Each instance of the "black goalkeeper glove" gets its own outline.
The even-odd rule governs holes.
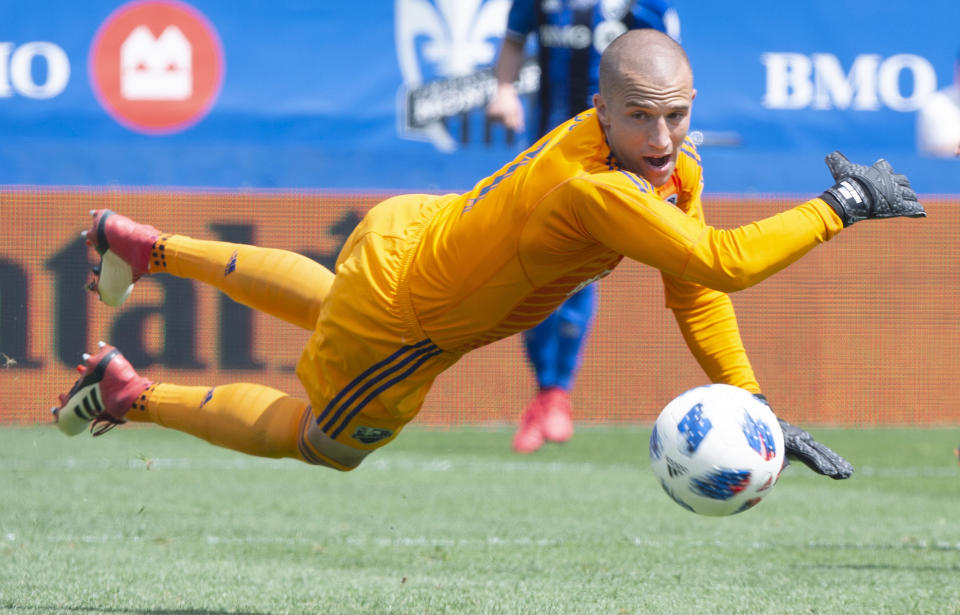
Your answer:
[[[799,460],[817,473],[839,480],[848,478],[854,473],[854,467],[845,459],[828,447],[816,441],[810,433],[783,420],[777,418],[783,432],[786,458]],[[764,395],[755,393],[755,397],[769,405]]]
[[[825,160],[837,184],[825,191],[821,197],[832,207],[841,219],[845,228],[861,220],[874,218],[909,217],[925,217],[926,213],[907,179],[904,175],[894,173],[893,168],[886,160],[880,159],[870,167],[849,162],[841,153],[835,151],[827,156]]]

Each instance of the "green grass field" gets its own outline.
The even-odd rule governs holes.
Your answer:
[[[102,438],[65,438],[54,427],[0,428],[0,613],[88,613],[171,615],[522,613],[533,614],[753,613],[854,614],[960,613],[960,466],[951,451],[960,443],[960,427],[931,430],[813,430],[817,437],[845,453],[859,468],[853,479],[837,482],[816,476],[798,464],[786,470],[774,492],[759,507],[730,518],[698,517],[669,501],[648,470],[647,428],[581,428],[572,442],[523,457],[509,453],[510,430],[409,430],[353,473],[342,474],[289,461],[262,460],[218,449],[184,435],[155,428],[120,428]]]

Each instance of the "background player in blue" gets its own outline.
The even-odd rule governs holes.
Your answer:
[[[503,122],[507,128],[519,133],[525,130],[525,110],[514,85],[526,58],[526,41],[531,32],[537,35],[537,58],[541,73],[537,103],[531,111],[535,129],[532,133],[538,138],[557,125],[592,106],[592,95],[598,91],[598,69],[601,54],[609,43],[628,29],[653,28],[663,32],[680,42],[680,26],[676,11],[660,0],[514,0],[509,14],[507,28],[496,66],[497,90],[487,109],[488,117]],[[514,451],[524,453],[535,452],[547,441],[562,442],[572,438],[573,428],[570,395],[582,348],[597,308],[596,285],[589,284],[570,298],[538,326],[524,333],[525,348],[536,373],[538,393],[523,411],[513,442]]]

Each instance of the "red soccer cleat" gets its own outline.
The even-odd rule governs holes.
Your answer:
[[[126,299],[132,290],[134,283],[142,276],[148,273],[153,247],[160,233],[151,226],[137,223],[126,217],[108,210],[90,210],[94,220],[90,229],[82,232],[87,244],[95,248],[101,257],[100,264],[93,269],[96,279],[88,286],[92,290],[96,290],[103,302],[111,306],[120,306]]]
[[[569,392],[563,389],[554,387],[542,390],[538,396],[541,408],[540,415],[540,425],[545,438],[551,442],[566,442],[572,438],[574,431],[570,396]]]
[[[77,366],[81,375],[68,393],[59,396],[61,405],[51,409],[60,430],[70,436],[78,434],[89,425],[94,436],[100,435],[117,425],[125,422],[124,417],[137,399],[152,383],[148,380],[139,376],[130,364],[116,348],[101,342],[96,355],[83,354],[84,365]]]
[[[519,453],[531,453],[536,451],[543,446],[545,439],[542,429],[540,419],[541,414],[540,399],[540,394],[527,405],[520,418],[520,424],[513,440],[513,450]]]

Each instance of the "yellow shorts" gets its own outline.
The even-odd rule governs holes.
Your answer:
[[[338,258],[335,279],[321,310],[315,330],[298,363],[297,373],[307,392],[312,405],[316,424],[328,438],[353,449],[373,450],[392,440],[407,422],[416,416],[435,377],[456,362],[460,355],[440,350],[422,331],[410,305],[406,275],[424,227],[434,210],[442,205],[434,195],[404,195],[386,200],[370,210],[348,239]]]

